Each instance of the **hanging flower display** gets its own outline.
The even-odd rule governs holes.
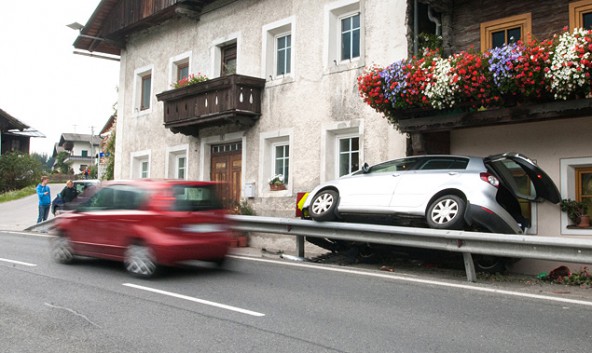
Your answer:
[[[384,68],[374,66],[368,69],[358,79],[358,89],[365,102],[388,118],[390,122],[396,124],[398,115],[409,109],[427,107],[438,110],[462,108],[483,109],[499,106],[508,103],[508,97],[515,101],[545,101],[550,99],[563,100],[589,95],[591,90],[592,56],[592,30],[576,29],[571,33],[566,31],[550,40],[511,43],[482,53],[462,52],[444,58],[436,51],[427,51],[422,58],[400,60]]]

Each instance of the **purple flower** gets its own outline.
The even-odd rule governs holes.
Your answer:
[[[512,93],[514,86],[514,78],[515,74],[513,70],[515,64],[523,54],[523,47],[516,43],[511,43],[497,48],[491,49],[489,52],[489,69],[493,76],[493,80],[495,85],[501,93]]]

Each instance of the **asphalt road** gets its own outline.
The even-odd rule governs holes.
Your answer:
[[[31,226],[36,224],[38,213],[38,198],[36,194],[9,202],[0,203],[0,230],[15,230],[13,231],[23,230]],[[52,199],[63,189],[64,185],[60,184],[49,184]],[[54,218],[50,211],[49,219]]]
[[[40,235],[0,232],[0,346],[4,352],[425,352],[585,352],[592,338],[592,300],[535,295],[522,291],[501,291],[485,284],[474,284],[345,267],[241,256],[231,257],[227,269],[198,266],[172,271],[154,281],[139,280],[127,275],[119,263],[87,259],[68,266],[55,263],[49,259],[49,238]]]

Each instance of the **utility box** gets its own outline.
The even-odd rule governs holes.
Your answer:
[[[256,196],[256,192],[255,183],[246,183],[244,187],[244,197],[247,198],[255,198]]]

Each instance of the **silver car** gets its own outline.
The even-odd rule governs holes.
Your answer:
[[[484,158],[452,155],[431,155],[415,156],[388,161],[369,167],[366,163],[361,170],[320,185],[310,192],[303,206],[303,213],[318,221],[331,221],[350,215],[385,215],[419,219],[432,228],[445,229],[468,229],[521,235],[531,222],[523,215],[528,204],[519,200],[560,202],[561,196],[555,184],[532,160],[518,153],[505,153]]]

